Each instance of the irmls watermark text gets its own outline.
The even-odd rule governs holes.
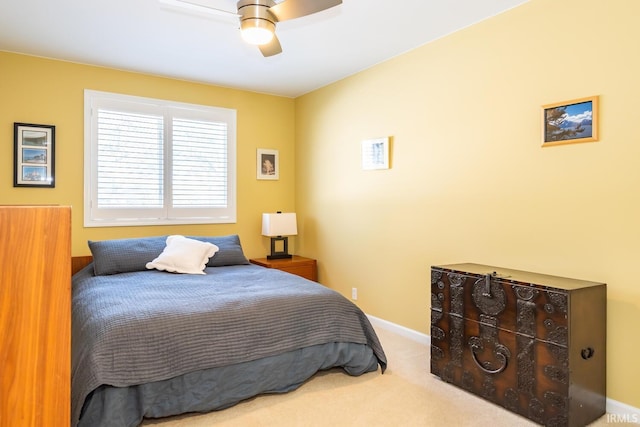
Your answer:
[[[632,413],[627,414],[623,413],[615,414],[606,413],[606,423],[640,423],[640,416],[637,414],[630,414]]]

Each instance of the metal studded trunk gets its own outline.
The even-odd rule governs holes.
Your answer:
[[[431,267],[431,372],[442,379],[540,424],[548,426],[583,426],[605,414],[606,386],[606,284],[476,264],[456,264]]]

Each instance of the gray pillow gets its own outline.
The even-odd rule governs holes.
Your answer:
[[[157,237],[133,238],[98,241],[89,241],[88,244],[93,257],[94,271],[94,275],[108,275],[129,272],[146,270],[146,264],[159,256],[165,248],[167,236],[159,236]]]
[[[167,235],[154,237],[130,238],[88,242],[93,258],[94,272],[95,276],[147,270],[146,264],[152,261],[162,253],[166,246]],[[226,236],[186,236],[192,239],[212,243],[219,247],[219,251],[207,262],[207,267],[214,267],[250,264],[243,252],[238,235],[230,235]]]
[[[250,264],[243,252],[238,235],[230,235],[226,236],[186,236],[192,239],[213,243],[215,245],[220,249],[209,260],[206,267],[215,267],[235,265],[241,265]]]

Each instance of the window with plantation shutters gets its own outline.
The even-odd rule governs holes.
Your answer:
[[[85,95],[85,226],[143,225],[164,224],[222,223],[236,222],[235,195],[235,110],[180,103],[86,90]]]

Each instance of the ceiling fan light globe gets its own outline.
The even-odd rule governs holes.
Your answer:
[[[269,43],[273,38],[273,33],[265,29],[257,28],[250,28],[242,31],[242,36],[245,41],[250,44],[255,45],[261,45]]]
[[[255,45],[263,45],[268,43],[274,38],[275,26],[272,22],[261,19],[244,19],[241,24],[241,33],[243,38],[247,43]]]

